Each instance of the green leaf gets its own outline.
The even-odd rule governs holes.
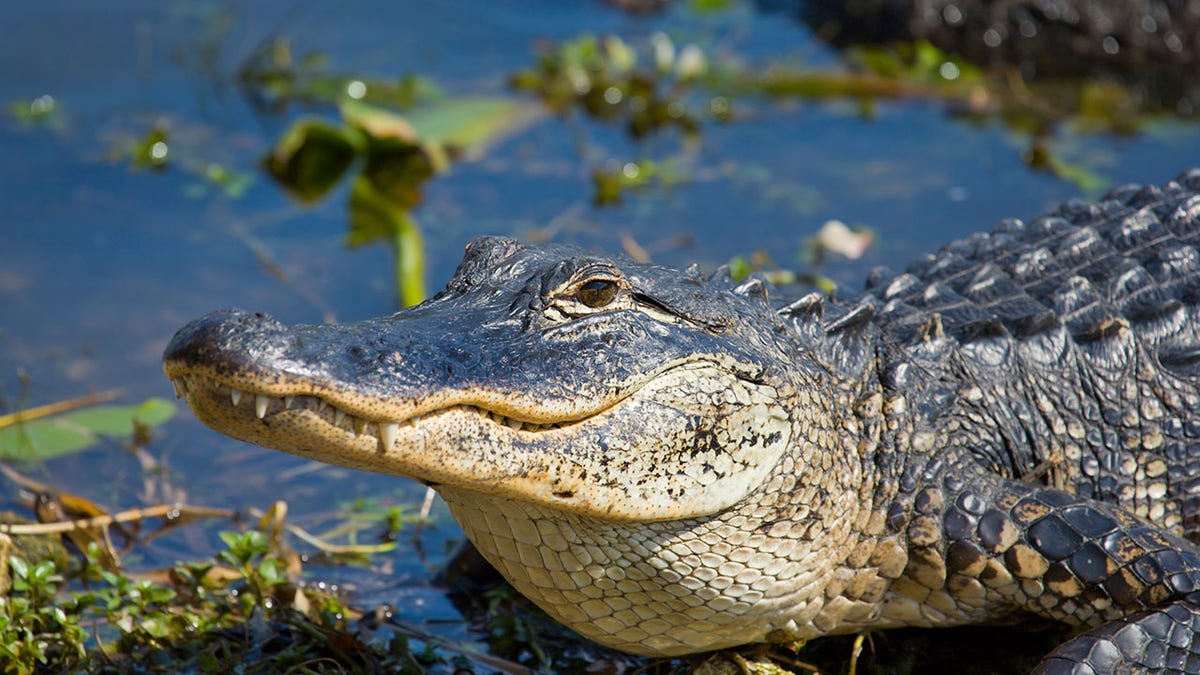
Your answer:
[[[349,199],[350,221],[346,242],[348,246],[355,247],[381,240],[390,240],[394,237],[400,217],[397,204],[380,193],[366,176],[359,176],[353,183]]]
[[[44,419],[0,430],[0,457],[8,459],[29,459],[38,458],[45,459],[78,451],[91,445],[97,441],[97,437],[87,429],[56,421],[47,424]]]
[[[24,580],[28,578],[29,574],[29,564],[22,558],[16,556],[10,558],[9,563],[13,575],[16,580]]]
[[[164,399],[152,398],[139,405],[123,406],[99,406],[17,424],[0,430],[0,458],[15,459],[48,459],[82,450],[98,442],[101,436],[117,437],[133,435],[135,422],[148,426],[157,426],[169,420],[175,414],[176,404]]]
[[[462,98],[448,100],[416,110],[407,117],[423,140],[463,148],[491,143],[524,127],[534,118],[537,108],[528,103],[502,98]]]
[[[156,613],[151,616],[140,621],[140,628],[153,638],[163,639],[171,635],[170,627],[164,615]]]
[[[300,201],[307,203],[316,202],[335,186],[349,168],[363,147],[362,140],[350,131],[333,126],[324,120],[314,119],[303,119],[298,121],[281,137],[272,150],[263,160],[264,169],[282,186]]]
[[[372,142],[367,161],[361,177],[369,181],[382,198],[386,199],[402,210],[414,209],[421,200],[423,183],[439,170],[439,165],[445,165],[448,161],[444,156],[429,153],[425,148],[384,139]]]
[[[391,139],[409,145],[417,145],[420,140],[420,135],[407,118],[387,109],[354,100],[343,103],[339,109],[346,123],[359,129],[372,139]]]
[[[396,258],[396,289],[403,305],[410,306],[418,303],[425,298],[424,277],[424,250],[420,232],[410,212],[388,196],[382,193],[375,187],[375,183],[364,174],[356,179],[352,188],[349,202],[350,214],[350,227],[347,238],[348,246],[359,246],[379,240],[390,243]]]
[[[133,424],[134,420],[146,426],[157,426],[169,420],[177,410],[175,404],[163,398],[151,398],[136,406],[103,406],[85,409],[62,416],[70,419],[73,423],[83,426],[98,434],[117,436],[132,434],[134,430]]]
[[[361,129],[373,138],[389,138],[421,146],[432,154],[437,145],[459,150],[472,149],[479,151],[485,146],[524,128],[540,114],[540,108],[534,103],[509,98],[464,97],[438,101],[421,107],[401,116],[382,108],[355,101],[346,102],[341,107],[341,113],[348,123]]]

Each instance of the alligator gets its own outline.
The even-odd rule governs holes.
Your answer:
[[[760,0],[769,5],[790,5],[815,31],[837,44],[921,39],[975,63],[1004,67],[1019,66],[1025,75],[1077,76],[1105,72],[1123,72],[1144,78],[1149,72],[1169,69],[1178,77],[1191,74],[1200,64],[1200,0],[791,0]]]
[[[470,541],[520,591],[557,620],[594,641],[634,654],[665,656],[903,626],[934,627],[1022,620],[1033,615],[1082,627],[1041,661],[1041,674],[1149,669],[1200,671],[1200,311],[1200,168],[1160,187],[1119,187],[1098,203],[1069,202],[1030,222],[1013,219],[919,259],[902,274],[874,270],[862,292],[838,300],[689,268],[681,271],[559,245],[534,246],[498,236],[476,239],[444,289],[426,302],[386,317],[347,324],[286,326],[267,315],[233,310],[215,311],[182,327],[165,349],[164,372],[202,422],[235,438],[334,464],[416,479],[438,490]]]

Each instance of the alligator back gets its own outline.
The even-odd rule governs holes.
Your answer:
[[[1164,187],[1118,188],[1097,204],[1068,203],[1030,223],[1006,220],[994,232],[965,238],[917,261],[903,275],[874,271],[866,288],[881,303],[876,314],[885,341],[905,348],[885,350],[885,383],[932,411],[928,419],[987,468],[1004,476],[1042,481],[1093,498],[1120,503],[1143,517],[1195,541],[1200,540],[1200,421],[1194,413],[1200,406],[1200,172],[1192,170]]]
[[[1181,74],[1194,67],[1200,48],[1200,2],[1194,0],[950,0],[821,0],[801,4],[801,11],[819,35],[833,35],[838,43],[923,39],[977,63],[1021,67],[1025,74],[1064,75],[1121,71],[1144,77],[1152,70],[1174,69]]]

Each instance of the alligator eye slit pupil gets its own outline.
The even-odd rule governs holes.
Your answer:
[[[577,298],[583,304],[592,308],[599,308],[610,304],[615,297],[617,290],[617,282],[606,279],[593,279],[582,284],[577,291]]]

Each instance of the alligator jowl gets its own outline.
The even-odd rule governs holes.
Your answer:
[[[601,643],[636,654],[678,655],[764,641],[787,641],[878,628],[995,622],[1028,613],[1084,627],[1042,661],[1041,672],[1102,672],[1146,668],[1196,672],[1200,667],[1200,239],[1199,169],[1161,187],[1121,188],[1095,204],[1069,203],[1028,223],[1014,220],[947,246],[898,275],[875,271],[862,294],[846,302],[784,293],[761,282],[648,265],[562,246],[529,246],[507,238],[476,239],[445,289],[423,304],[384,318],[342,325],[285,326],[263,314],[216,311],[181,328],[166,350],[164,370],[201,421],[232,437],[331,463],[414,478],[437,489],[474,545],[516,588],[566,625]]]

